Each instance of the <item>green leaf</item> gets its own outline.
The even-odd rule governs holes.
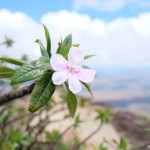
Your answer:
[[[63,49],[67,46],[71,45],[72,43],[72,34],[70,34],[63,40],[62,45],[62,49]]]
[[[32,112],[34,112],[38,110],[42,107],[47,104],[48,100],[49,101],[55,90],[55,86],[56,87],[53,83],[51,77],[52,79],[52,76],[53,72],[46,72],[40,79],[37,83],[33,90],[31,94],[30,101],[29,111]]]
[[[65,85],[68,92],[67,97],[68,97],[67,100],[67,104],[69,112],[72,118],[74,117],[77,107],[77,100],[76,95],[72,93],[69,89],[67,82],[65,82]]]
[[[92,97],[93,97],[92,91],[91,90],[90,85],[87,84],[83,82],[81,82],[86,88],[88,90]]]
[[[49,32],[47,28],[44,24],[42,24],[44,28],[46,40],[47,42],[47,52],[49,56],[50,58],[51,56],[51,41]]]
[[[81,45],[79,44],[74,44],[71,46],[78,47]]]
[[[52,69],[50,65],[50,58],[45,56],[42,56],[39,60],[38,64],[39,63],[38,65],[40,66],[40,68],[45,69]]]
[[[83,65],[82,67],[85,69],[92,69],[90,67]]]
[[[74,117],[77,107],[77,99],[75,94],[74,94],[70,91],[68,91],[68,95],[67,104],[69,112],[72,118]]]
[[[41,55],[44,56],[48,56],[49,58],[49,56],[45,47],[44,47],[42,42],[40,41],[42,40],[36,39],[38,40],[34,41],[40,45]]]
[[[97,55],[94,54],[92,55],[87,55],[83,58],[86,59],[90,58]]]
[[[63,57],[67,59],[69,51],[71,47],[79,47],[79,44],[75,44],[73,45],[69,45],[64,48],[61,53],[63,56]]]
[[[81,120],[79,115],[75,118],[75,122],[74,126],[75,128],[80,126],[81,123],[83,123],[83,120]]]
[[[0,78],[10,78],[14,76],[12,75],[14,75],[16,71],[13,69],[6,67],[2,66],[1,68],[0,66]]]
[[[41,71],[36,67],[36,69],[33,65],[27,64],[26,64],[21,67],[20,68],[15,74],[13,77],[12,82],[11,80],[11,85],[12,85],[28,81],[33,80],[37,78],[42,75],[43,72]]]
[[[70,34],[63,40],[64,41],[60,43],[58,49],[57,48],[57,53],[62,53],[63,49],[68,46],[71,46],[72,44],[72,35]]]
[[[111,120],[113,116],[112,112],[108,109],[106,108],[102,108],[104,109],[98,109],[94,110],[97,112],[97,115],[95,119],[98,120],[100,119],[103,123],[109,123]]]
[[[0,57],[0,60],[5,62],[9,62],[8,63],[17,65],[21,66],[25,64],[25,62],[23,61],[12,58]]]
[[[68,45],[70,46],[66,46],[63,50],[62,52],[62,56],[65,58],[67,58],[69,51],[72,46]]]
[[[127,149],[129,145],[129,140],[124,138],[121,138],[118,146],[118,150],[127,150]]]
[[[98,150],[109,150],[102,144],[104,143],[100,144]]]

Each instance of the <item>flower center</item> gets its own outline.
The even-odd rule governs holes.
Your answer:
[[[68,64],[67,67],[68,73],[73,74],[78,73],[80,71],[78,67],[76,65]]]

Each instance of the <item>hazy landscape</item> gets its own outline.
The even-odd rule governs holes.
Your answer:
[[[103,102],[111,105],[117,108],[122,109],[128,109],[137,112],[141,112],[141,113],[145,112],[150,114],[150,109],[149,111],[150,103],[150,75],[150,66],[120,66],[122,67],[113,66],[107,67],[109,66],[105,67],[100,67],[97,71],[97,77],[92,86],[92,88],[94,91],[94,97],[93,101],[96,102]]]

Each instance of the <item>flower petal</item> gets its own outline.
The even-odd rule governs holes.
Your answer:
[[[83,68],[79,71],[81,72],[77,74],[79,80],[83,82],[88,83],[93,81],[96,73],[95,70],[91,69],[83,69]]]
[[[68,79],[68,82],[70,91],[71,91],[75,94],[81,91],[82,89],[81,84],[77,77],[78,76],[72,75],[70,75]]]
[[[67,64],[67,60],[61,55],[59,54],[56,54],[52,55],[52,56],[50,60],[51,67],[56,71],[60,71],[65,69]]]
[[[52,75],[52,80],[55,85],[60,85],[64,83],[67,79],[68,78],[68,74],[67,71],[63,70],[63,71],[54,72],[53,77]]]
[[[82,64],[84,60],[84,56],[81,49],[73,47],[72,47],[69,52],[68,57],[69,62],[73,63],[73,64],[78,66],[82,66]]]

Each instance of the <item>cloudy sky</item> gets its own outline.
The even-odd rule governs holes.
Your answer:
[[[50,0],[28,0],[24,1],[18,0],[0,0],[0,43],[4,41],[5,36],[12,38],[15,42],[13,48],[8,49],[4,46],[0,44],[0,55],[7,55],[19,58],[23,54],[28,54],[31,60],[40,57],[38,44],[34,43],[35,39],[40,38],[45,42],[43,29],[40,23],[44,23],[48,28],[51,34],[53,54],[57,47],[57,42],[60,41],[60,36],[64,37],[71,32],[73,36],[73,43],[79,43],[85,54],[97,54],[97,56],[86,63],[97,68],[101,65],[150,65],[150,0],[56,0],[58,1]]]

